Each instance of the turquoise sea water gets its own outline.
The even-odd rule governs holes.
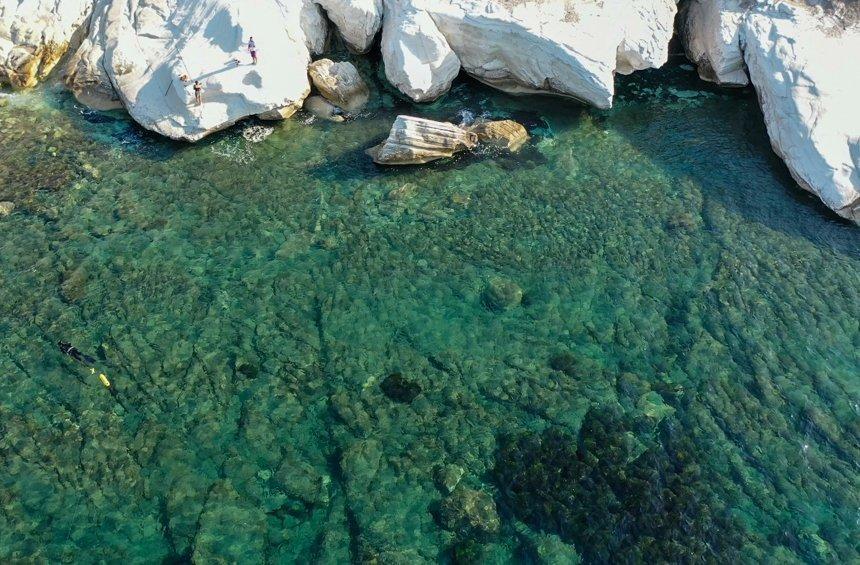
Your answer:
[[[367,115],[345,124],[324,123],[299,115],[256,144],[241,136],[245,123],[193,146],[158,139],[117,113],[91,113],[55,87],[11,96],[0,109],[0,198],[17,206],[0,224],[0,557],[1,561],[314,563],[701,562],[849,563],[860,559],[860,232],[798,188],[769,146],[753,91],[714,90],[677,65],[622,80],[617,108],[605,113],[553,98],[512,98],[463,79],[443,101],[418,108],[401,101],[378,80]],[[486,151],[419,168],[381,169],[362,152],[383,138],[398,112],[457,121],[463,112],[520,120],[534,137],[517,156]],[[96,373],[60,353],[55,342],[67,340],[95,359]],[[110,378],[113,394],[98,381],[98,371]]]

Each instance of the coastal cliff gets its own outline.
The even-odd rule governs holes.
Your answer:
[[[445,93],[461,70],[487,84],[512,94],[541,93],[571,98],[604,109],[613,104],[615,76],[665,64],[678,10],[674,0],[542,0],[273,0],[251,3],[216,0],[67,0],[31,2],[4,0],[0,5],[0,80],[20,89],[33,86],[66,56],[62,77],[81,103],[100,109],[124,107],[140,125],[171,138],[194,141],[252,115],[268,119],[288,118],[311,92],[306,70],[313,57],[324,52],[328,35],[334,31],[355,52],[370,51],[379,35],[386,78],[404,95],[417,102],[432,101]],[[860,221],[860,114],[852,104],[860,82],[860,61],[839,55],[859,51],[860,35],[856,5],[834,0],[809,5],[801,0],[687,0],[680,3],[679,27],[683,44],[703,79],[729,86],[754,84],[774,150],[786,163],[796,181],[843,217]],[[261,56],[253,65],[246,45],[253,35]],[[199,79],[203,98],[198,104],[191,85]]]

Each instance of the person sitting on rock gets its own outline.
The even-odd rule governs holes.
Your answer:
[[[248,45],[248,49],[250,54],[252,58],[252,62],[255,66],[258,61],[256,44],[255,43],[253,36],[249,40]]]
[[[198,106],[202,106],[202,84],[197,79],[194,83],[193,87],[196,104]]]

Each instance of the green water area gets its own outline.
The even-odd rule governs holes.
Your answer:
[[[0,562],[248,563],[858,563],[860,552],[860,232],[799,188],[770,147],[754,91],[710,88],[677,60],[663,69],[621,79],[615,109],[602,112],[554,97],[510,97],[463,78],[437,103],[413,106],[394,93],[371,63],[359,62],[375,91],[367,112],[343,124],[323,122],[304,114],[276,124],[248,120],[194,145],[171,142],[144,131],[122,113],[88,111],[57,86],[0,95],[0,200],[16,204],[0,227]],[[362,151],[384,138],[398,113],[450,121],[512,118],[528,128],[532,140],[517,154],[485,149],[421,167],[379,168]],[[63,354],[56,342],[71,342],[92,364]]]

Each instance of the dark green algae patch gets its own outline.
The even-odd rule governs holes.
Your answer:
[[[707,562],[847,563],[859,560],[860,233],[797,188],[769,148],[753,92],[710,89],[678,66],[625,79],[616,108],[604,113],[554,99],[507,97],[466,81],[433,106],[410,107],[379,82],[368,114],[346,124],[310,123],[305,115],[281,124],[261,143],[246,142],[240,125],[193,146],[170,143],[142,131],[120,114],[91,113],[51,88],[12,97],[0,109],[0,197],[17,205],[0,227],[0,560],[9,561],[498,563]],[[457,120],[459,111],[523,121],[534,138],[519,155],[478,153],[422,168],[377,169],[361,151],[383,137],[397,112]],[[112,395],[87,368],[57,351],[57,340],[69,341],[91,356],[113,384]]]

